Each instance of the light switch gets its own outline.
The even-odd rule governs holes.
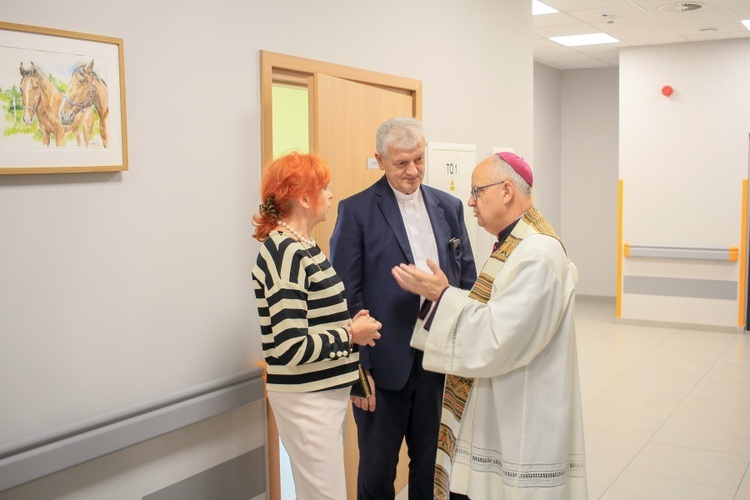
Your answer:
[[[378,169],[378,163],[376,159],[377,158],[372,157],[371,158],[367,158],[367,169]]]

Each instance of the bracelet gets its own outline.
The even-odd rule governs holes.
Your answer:
[[[351,324],[345,324],[344,327],[348,335],[349,341],[349,350],[351,353],[353,346],[353,330]]]

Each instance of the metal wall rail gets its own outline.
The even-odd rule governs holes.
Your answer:
[[[80,421],[73,424],[19,440],[0,444],[0,492],[140,443],[221,414],[264,399],[263,369],[254,369],[244,373],[219,379],[169,394],[109,413]]]
[[[692,259],[713,260],[730,261],[734,262],[738,260],[739,252],[739,247],[721,248],[701,248],[663,246],[635,245],[624,243],[624,257],[631,257],[654,258],[677,259]]]

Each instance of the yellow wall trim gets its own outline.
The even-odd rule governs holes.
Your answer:
[[[623,181],[621,178],[618,182],[618,211],[617,262],[617,284],[616,307],[616,318],[622,318],[622,294],[623,272],[622,268],[623,254]]]
[[[748,179],[742,180],[742,198],[741,231],[739,267],[739,277],[738,281],[739,285],[738,296],[738,326],[745,326],[746,312],[746,292],[747,270],[748,250],[747,246],[748,234]]]

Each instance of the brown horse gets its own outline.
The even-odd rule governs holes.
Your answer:
[[[106,149],[108,143],[107,120],[109,111],[108,102],[108,91],[106,83],[97,73],[93,71],[94,61],[93,58],[87,66],[82,63],[74,70],[68,89],[59,108],[59,116],[63,124],[71,124],[78,114],[95,107],[99,116],[99,126],[103,144]]]
[[[73,132],[79,147],[81,146],[81,128],[83,132],[83,140],[87,148],[93,131],[94,119],[93,112],[81,114],[69,125],[63,125],[57,112],[64,96],[32,61],[30,69],[24,69],[22,62],[19,69],[22,76],[20,84],[24,113],[23,120],[26,125],[31,125],[35,115],[38,120],[43,142],[47,146],[49,146],[51,134],[55,135],[55,143],[59,147],[64,145],[65,133]]]

